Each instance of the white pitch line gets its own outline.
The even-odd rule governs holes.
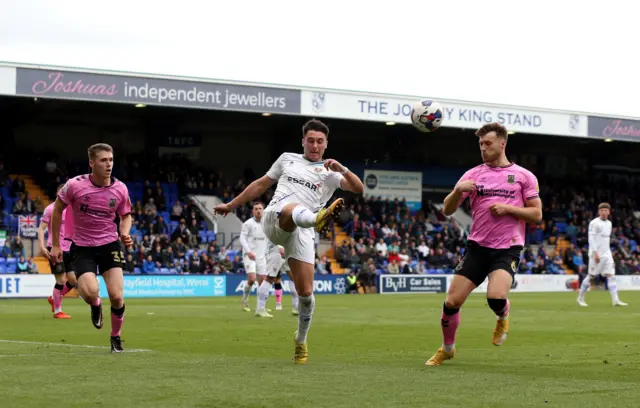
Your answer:
[[[97,349],[110,349],[110,347],[103,346],[87,345],[82,345],[61,343],[43,342],[26,341],[10,340],[0,339],[0,343],[28,344],[33,345],[59,346],[68,347],[84,348]],[[153,350],[145,349],[125,349],[125,353],[147,352],[151,352]]]

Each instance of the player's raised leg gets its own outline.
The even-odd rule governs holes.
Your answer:
[[[122,328],[124,321],[125,305],[123,295],[123,290],[124,282],[122,269],[118,267],[107,270],[103,275],[111,305],[111,331],[110,336],[111,348],[111,352],[118,353],[123,352],[122,341],[120,337]]]
[[[441,325],[443,341],[442,345],[430,359],[424,364],[428,366],[439,366],[446,360],[453,358],[455,355],[455,346],[456,334],[460,321],[460,309],[469,295],[477,286],[467,277],[460,275],[455,275],[453,279],[445,300],[441,316]]]
[[[503,269],[498,269],[490,273],[488,278],[489,280],[487,288],[487,301],[489,306],[496,315],[496,325],[493,334],[492,342],[494,346],[499,346],[506,340],[509,326],[509,321],[510,303],[508,297],[513,281],[512,275],[507,271]]]
[[[282,209],[279,215],[280,228],[288,232],[293,232],[296,226],[302,228],[315,228],[316,231],[321,232],[325,230],[329,225],[331,219],[337,219],[344,206],[344,200],[338,197],[330,206],[315,213],[302,204],[296,203],[288,203]]]

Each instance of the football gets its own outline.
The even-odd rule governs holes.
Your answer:
[[[438,129],[442,125],[443,117],[443,108],[441,104],[437,102],[429,100],[416,101],[412,106],[411,115],[411,119],[413,126],[422,132],[432,132]]]

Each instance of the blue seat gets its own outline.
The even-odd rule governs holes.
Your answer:
[[[2,257],[0,257],[0,266],[5,266],[6,264],[6,258]]]
[[[135,267],[133,273],[136,274],[141,274],[142,271],[141,270],[139,267]]]
[[[213,231],[206,231],[207,242],[211,242],[216,240],[216,233]]]
[[[0,265],[0,274],[4,274],[6,273],[6,269],[5,265]]]
[[[16,272],[17,268],[17,264],[15,263],[11,264],[8,264],[6,268],[6,273],[10,273],[12,274]]]
[[[14,257],[10,258],[7,258],[6,261],[7,265],[13,265],[11,264],[16,265],[17,263],[17,258],[13,258]]]

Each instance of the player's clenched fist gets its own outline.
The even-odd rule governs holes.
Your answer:
[[[465,180],[457,183],[455,187],[455,190],[461,193],[470,192],[472,192],[475,188],[475,181],[473,180]]]
[[[232,210],[229,204],[228,203],[226,204],[219,204],[218,206],[214,207],[214,215],[218,215],[219,214],[225,216],[232,211]]]
[[[346,168],[341,164],[337,161],[333,159],[326,159],[323,166],[329,170],[340,173],[344,173],[346,172]]]

